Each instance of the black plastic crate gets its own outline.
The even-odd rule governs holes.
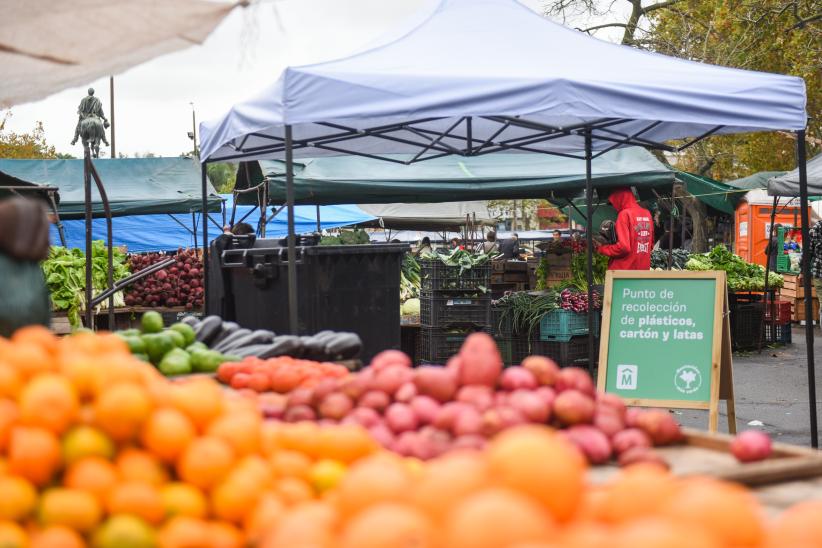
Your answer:
[[[588,348],[588,336],[572,337],[568,342],[554,341],[535,341],[532,346],[532,354],[544,356],[551,358],[561,367],[578,366],[586,367],[589,361]],[[594,340],[594,361],[598,364],[599,345],[599,341],[596,337]]]
[[[422,293],[420,297],[420,319],[421,325],[431,327],[470,326],[491,327],[490,295],[477,296],[467,295],[457,295],[441,293]]]
[[[505,309],[491,305],[490,319],[491,317],[490,323],[491,333],[496,337],[502,338],[511,337],[513,328],[510,315],[504,315]]]
[[[430,364],[444,365],[450,357],[458,353],[464,341],[471,333],[479,331],[487,331],[484,329],[467,327],[459,328],[437,328],[422,326],[420,334],[420,362]]]
[[[783,323],[777,323],[768,321],[764,323],[764,332],[763,341],[769,344],[773,344],[777,343],[782,344],[792,344],[791,332],[792,326],[791,322]]]
[[[463,269],[458,266],[448,266],[438,259],[420,260],[421,291],[425,292],[452,291],[477,291],[484,292],[489,291],[491,267],[490,263],[473,267],[469,269]]]
[[[761,330],[763,329],[764,305],[762,302],[753,302],[745,304],[738,303],[730,308],[731,340],[733,350],[746,350],[756,348],[761,340],[765,341],[764,337],[760,338]]]
[[[763,291],[728,291],[729,306],[731,310],[737,305],[749,304],[762,302],[764,300],[765,292]],[[776,300],[776,289],[769,288],[768,293],[768,301],[772,302]]]
[[[504,366],[518,365],[527,357],[534,353],[533,346],[536,341],[528,338],[512,337],[498,337],[496,341],[502,357]]]

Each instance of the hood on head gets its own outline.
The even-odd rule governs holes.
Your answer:
[[[628,187],[618,187],[612,191],[608,198],[609,202],[618,212],[638,204],[630,188]]]

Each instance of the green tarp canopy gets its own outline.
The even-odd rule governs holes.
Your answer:
[[[724,182],[725,184],[738,189],[743,189],[752,190],[766,188],[768,180],[774,177],[783,175],[787,172],[781,171],[761,171],[753,174],[749,176]]]
[[[186,158],[125,158],[121,159],[95,159],[94,164],[106,191],[113,216],[153,214],[182,214],[201,210],[201,174],[199,164],[194,160]],[[31,184],[55,187],[59,190],[59,215],[66,219],[84,217],[83,160],[32,160],[0,159],[0,187],[12,185],[20,181]],[[208,211],[217,212],[221,210],[221,199],[209,183]],[[97,217],[103,216],[103,208],[96,186],[92,180],[93,215]]]
[[[585,164],[583,160],[533,153],[497,153],[492,155],[465,157],[448,156],[406,165],[355,156],[330,157],[295,161],[295,182],[296,204],[386,203],[424,203],[503,199],[575,197],[583,195],[585,184]],[[593,186],[602,188],[622,186],[671,186],[675,173],[640,146],[611,150],[592,162]],[[237,189],[249,188],[267,179],[270,203],[281,204],[285,202],[284,161],[261,161],[242,164],[238,170]],[[238,200],[254,203],[257,198],[255,191],[241,196]],[[404,161],[412,158],[408,156],[393,155],[394,159]]]

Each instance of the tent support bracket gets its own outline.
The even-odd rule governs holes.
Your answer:
[[[593,212],[592,154],[592,137],[590,129],[586,129],[584,133],[585,143],[585,177],[586,181],[585,188],[586,210],[586,275],[588,295],[588,309],[587,313],[588,329],[588,370],[593,375],[594,363],[594,317],[595,311],[593,293],[593,273],[592,269],[593,255],[593,231],[592,226]]]
[[[203,217],[202,230],[203,252],[202,256],[204,277],[203,284],[204,289],[203,296],[203,305],[204,315],[209,315],[209,303],[208,299],[209,291],[209,276],[210,272],[209,257],[208,223],[206,219],[208,208],[207,200],[208,196],[207,188],[208,184],[207,171],[208,160],[201,163],[201,171],[202,213]]]
[[[296,260],[296,244],[294,220],[294,206],[295,196],[293,174],[292,125],[285,125],[286,196],[288,212],[287,216],[288,226],[288,264],[287,268],[288,282],[288,307],[290,332],[294,335],[298,334],[298,314]]]

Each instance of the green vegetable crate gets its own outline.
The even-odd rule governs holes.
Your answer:
[[[560,309],[556,309],[546,314],[540,321],[540,334],[539,338],[541,341],[566,342],[570,341],[572,337],[586,335],[588,334],[588,314],[575,312],[570,310]],[[594,323],[593,328],[596,335],[599,335],[600,325],[600,313],[594,314]]]
[[[490,284],[491,265],[489,263],[467,267],[458,265],[454,266],[444,264],[441,259],[421,259],[420,263],[421,269],[421,291],[425,292],[444,291],[479,291],[486,292]]]

